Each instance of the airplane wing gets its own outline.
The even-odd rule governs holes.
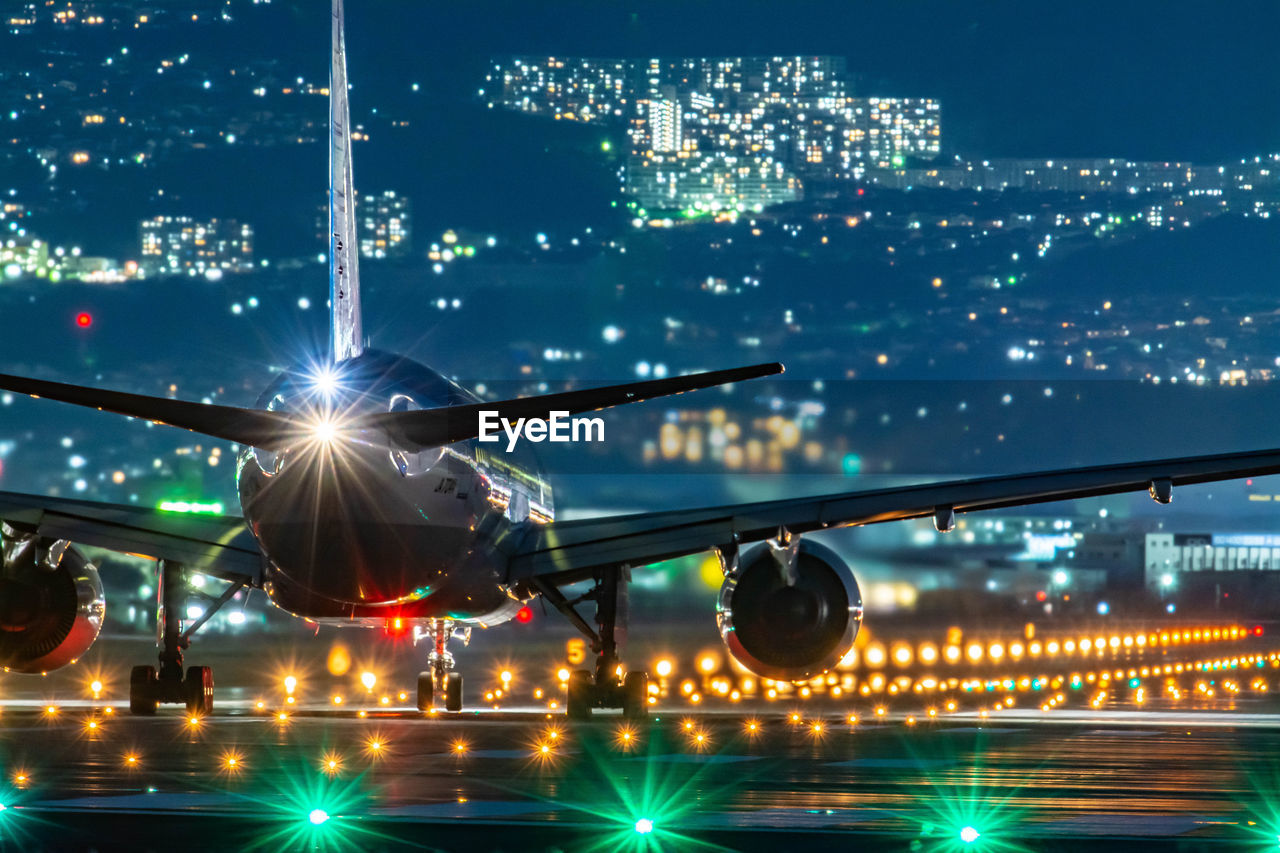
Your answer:
[[[508,582],[556,574],[560,583],[588,577],[594,568],[613,565],[641,566],[722,546],[753,543],[776,536],[782,526],[792,533],[933,516],[944,530],[956,513],[1148,490],[1157,501],[1167,503],[1175,486],[1280,473],[1280,449],[1190,457],[961,480],[831,495],[560,522],[531,527],[511,554]]]
[[[132,506],[0,492],[0,520],[36,532],[40,536],[152,558],[178,561],[205,574],[229,580],[249,580],[252,586],[260,586],[262,570],[261,552],[243,520],[239,517],[173,513]]]

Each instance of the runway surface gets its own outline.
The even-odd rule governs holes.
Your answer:
[[[1280,836],[1280,715],[1272,667],[1257,670],[1252,691],[1219,674],[1212,698],[1187,677],[1181,700],[1167,694],[1135,705],[1131,688],[1093,706],[1085,689],[1046,712],[1031,694],[997,702],[981,695],[929,717],[916,702],[763,701],[741,705],[663,698],[644,722],[628,722],[608,711],[582,724],[528,701],[454,714],[421,714],[392,687],[346,695],[340,706],[318,688],[290,706],[276,684],[260,692],[243,686],[254,669],[242,656],[239,670],[227,659],[215,714],[192,722],[179,706],[164,706],[155,718],[130,717],[118,687],[95,700],[73,678],[5,678],[0,710],[0,843],[25,850],[557,850],[974,850],[1275,849]]]
[[[193,724],[177,709],[152,719],[131,718],[121,709],[67,705],[54,712],[6,707],[2,745],[7,779],[0,829],[6,841],[31,849],[137,849],[163,826],[183,834],[185,849],[493,849],[794,849],[833,835],[877,849],[1036,850],[1082,844],[1119,849],[1176,843],[1178,849],[1276,845],[1280,814],[1269,806],[1280,782],[1280,726],[1272,715],[1234,714],[1230,720],[1190,713],[1107,714],[1062,720],[1013,715],[994,721],[967,715],[913,725],[900,718],[867,723],[827,716],[655,713],[649,721],[631,724],[611,715],[575,725],[547,713],[500,712],[425,717],[411,710],[380,711],[363,718],[326,709],[293,711],[288,717],[218,714]],[[979,834],[971,845],[961,839],[966,826]]]

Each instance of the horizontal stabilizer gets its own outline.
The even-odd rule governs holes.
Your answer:
[[[306,427],[283,414],[260,410],[198,403],[106,390],[36,379],[0,374],[0,388],[18,393],[116,413],[185,429],[249,446],[272,449],[285,445],[306,431]]]
[[[440,446],[478,437],[480,411],[497,411],[500,417],[513,421],[520,418],[548,418],[553,411],[572,415],[783,372],[782,364],[772,363],[662,379],[494,402],[406,412],[387,412],[334,420],[333,425],[339,434],[371,433],[384,436],[391,444],[409,450]],[[0,374],[0,389],[121,414],[189,430],[252,447],[279,449],[315,434],[315,419],[277,412],[175,400]]]
[[[408,412],[397,412],[365,416],[356,420],[354,426],[385,431],[392,442],[406,449],[445,445],[479,436],[479,413],[496,411],[499,417],[514,422],[521,418],[548,418],[553,411],[576,415],[630,403],[782,373],[785,367],[778,363],[763,364],[660,379],[499,401]]]

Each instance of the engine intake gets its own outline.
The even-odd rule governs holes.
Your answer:
[[[91,647],[100,632],[106,610],[103,588],[96,568],[64,540],[42,539],[4,525],[0,553],[0,665],[12,671],[31,673],[47,672],[75,661]]]
[[[828,547],[802,539],[794,556],[793,583],[787,584],[786,553],[761,543],[741,555],[737,569],[727,574],[718,598],[717,620],[721,635],[731,654],[744,666],[763,677],[787,681],[805,680],[832,668],[852,647],[863,616],[861,594],[851,569]]]

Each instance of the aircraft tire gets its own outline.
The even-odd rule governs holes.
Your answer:
[[[566,714],[570,719],[581,720],[589,720],[592,714],[595,687],[594,680],[590,672],[583,670],[571,672],[567,689]]]
[[[211,715],[213,711],[214,682],[211,667],[205,666],[191,666],[187,670],[184,688],[187,713],[203,716]]]
[[[445,703],[447,711],[456,713],[462,711],[462,702],[463,679],[461,673],[452,672],[447,674],[445,688]]]
[[[647,716],[648,706],[648,673],[641,671],[633,671],[626,674],[623,684],[623,714],[626,719],[642,719]]]
[[[156,685],[157,679],[155,666],[139,665],[132,668],[130,676],[130,713],[139,716],[154,716],[157,710]]]

